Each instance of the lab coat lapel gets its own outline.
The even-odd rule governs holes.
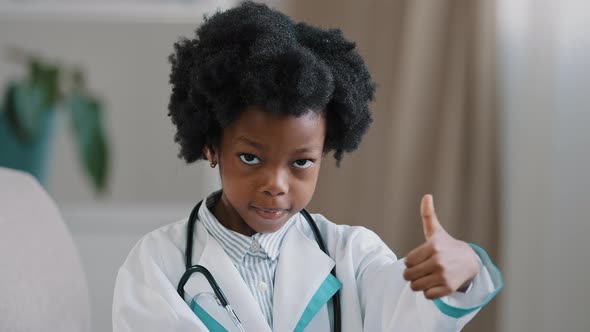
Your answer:
[[[197,225],[197,234],[206,234],[206,239],[204,248],[196,264],[201,265],[207,268],[215,279],[224,294],[241,321],[246,331],[271,331],[265,317],[261,311],[258,304],[250,292],[248,287],[235,267],[227,254],[216,240],[208,234],[206,228],[199,222]],[[185,286],[185,291],[192,296],[204,292],[212,292],[211,287],[204,276],[200,275],[194,275],[189,280]],[[230,331],[236,330],[230,320],[224,320],[217,320],[223,327]],[[203,308],[206,312],[208,308]]]
[[[295,225],[285,236],[281,249],[275,279],[275,288],[273,298],[273,331],[293,331],[301,326],[300,321],[305,314],[309,318],[315,315],[322,315],[316,323],[320,322],[320,329],[316,329],[318,324],[314,324],[314,330],[329,331],[329,320],[324,300],[320,300],[321,304],[316,300],[319,288],[326,289],[325,282],[335,280],[339,289],[340,283],[329,274],[335,264],[333,260],[320,249],[315,241],[306,236],[300,228],[305,221],[302,218],[300,223]],[[323,309],[319,312],[312,310],[315,314],[309,315],[310,302],[314,297],[315,306]]]

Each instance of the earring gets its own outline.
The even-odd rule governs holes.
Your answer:
[[[216,162],[212,161],[210,164],[211,168],[215,168],[217,164]]]

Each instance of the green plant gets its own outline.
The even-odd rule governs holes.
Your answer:
[[[105,191],[109,173],[110,155],[102,119],[103,105],[100,99],[89,93],[85,84],[84,75],[81,69],[72,69],[50,63],[35,55],[28,54],[18,49],[13,49],[10,54],[12,58],[27,65],[27,74],[24,78],[9,81],[5,88],[0,111],[4,111],[10,129],[19,141],[25,143],[30,143],[38,139],[43,112],[63,111],[68,112],[72,130],[77,145],[78,155],[86,174],[90,179],[96,192],[101,193]]]

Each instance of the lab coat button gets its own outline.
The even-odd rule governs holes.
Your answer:
[[[268,290],[268,286],[265,282],[261,281],[262,282],[259,282],[257,286],[258,290],[262,292],[266,292]]]

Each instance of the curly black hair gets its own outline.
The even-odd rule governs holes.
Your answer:
[[[206,17],[193,39],[181,38],[174,46],[174,52],[168,57],[172,67],[170,78],[172,91],[168,107],[170,116],[177,129],[174,140],[180,144],[179,157],[189,163],[205,158],[202,148],[219,144],[223,129],[237,119],[245,108],[252,105],[260,105],[264,110],[275,114],[299,116],[311,110],[322,114],[326,119],[326,133],[324,152],[334,151],[334,156],[339,166],[343,153],[356,150],[372,121],[368,106],[374,96],[375,86],[363,60],[356,50],[356,44],[346,40],[339,29],[321,29],[302,22],[297,24],[287,16],[263,4],[246,1],[234,8]]]

